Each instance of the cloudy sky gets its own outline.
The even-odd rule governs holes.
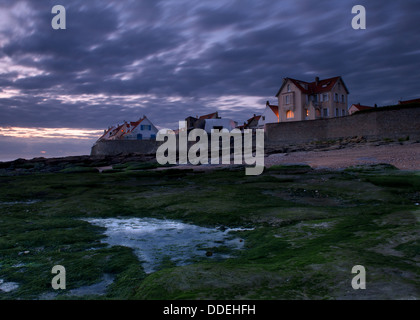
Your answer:
[[[264,109],[265,101],[276,103],[275,95],[285,76],[312,82],[317,75],[321,78],[342,76],[350,92],[349,103],[388,105],[400,100],[420,97],[420,1],[416,0],[334,0],[60,0],[0,0],[0,161],[23,158],[89,154],[91,145],[104,128],[125,120],[135,121],[144,114],[160,128],[175,128],[178,121],[188,117],[218,111],[220,115],[242,122]],[[67,30],[53,30],[51,8],[58,3],[65,6],[67,13]],[[367,30],[352,30],[352,7],[358,4],[365,6],[367,13]]]

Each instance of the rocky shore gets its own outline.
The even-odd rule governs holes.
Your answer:
[[[350,166],[371,164],[386,163],[403,170],[420,170],[420,141],[405,139],[401,139],[397,141],[389,140],[369,140],[363,137],[354,137],[330,141],[317,141],[309,143],[292,145],[281,147],[265,146],[265,166],[270,167],[274,165],[289,164],[307,164],[314,168],[342,169]],[[121,154],[113,156],[90,156],[86,155],[57,158],[35,158],[30,160],[20,159],[8,162],[0,162],[0,175],[10,176],[37,173],[72,172],[89,172],[109,170],[118,165],[129,163],[156,163],[156,158],[154,154]],[[178,168],[189,168],[201,170],[215,168],[227,165],[195,166],[191,165],[187,166],[183,165]]]

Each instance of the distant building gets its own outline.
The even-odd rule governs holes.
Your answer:
[[[258,127],[262,128],[266,125],[264,124],[272,123],[276,123],[280,122],[279,111],[278,106],[276,105],[271,105],[268,100],[266,103],[266,107],[258,122]]]
[[[357,104],[353,104],[349,109],[349,114],[351,115],[355,113],[356,112],[364,110],[374,109],[374,107],[362,105],[359,103]]]
[[[212,129],[217,130],[227,129],[227,130],[231,131],[236,128],[237,124],[237,122],[236,122],[231,119],[206,119],[204,129],[207,133],[211,133]]]
[[[310,120],[343,116],[347,115],[347,99],[349,92],[342,78],[337,77],[320,80],[317,76],[314,82],[307,82],[290,78],[284,78],[282,85],[276,95],[278,102],[279,122],[295,121]]]
[[[197,119],[201,120],[214,119],[221,119],[221,117],[219,117],[218,112],[214,112],[216,113],[213,113],[201,116]]]
[[[226,129],[230,131],[236,127],[238,123],[230,119],[223,119],[218,115],[218,111],[213,113],[201,116],[194,117],[190,116],[185,119],[187,126],[188,131],[195,129],[204,129],[207,133],[211,133],[211,129],[220,129],[218,130]]]
[[[130,122],[130,125],[127,130],[123,137],[124,140],[152,140],[156,139],[156,136],[159,130],[155,127],[151,121],[145,116],[141,119],[140,119],[136,122]]]
[[[252,118],[248,119],[247,121],[244,125],[244,129],[256,129],[258,128],[258,124],[261,117],[261,115],[258,115],[254,114]]]
[[[146,140],[155,139],[157,134],[158,130],[149,119],[145,116],[142,118],[135,122],[125,122],[121,125],[113,126],[104,131],[104,134],[98,139],[99,141],[108,140]]]

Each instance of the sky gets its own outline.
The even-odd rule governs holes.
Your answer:
[[[241,123],[264,110],[266,101],[277,105],[275,96],[285,76],[311,82],[317,77],[324,78],[341,76],[349,90],[349,106],[353,103],[381,106],[395,104],[400,100],[420,98],[420,23],[420,1],[416,0],[199,0],[0,0],[0,162],[18,158],[51,157],[89,154],[92,145],[107,127],[125,121],[134,121],[145,115],[159,128],[177,128],[177,123],[184,118],[218,111],[223,118],[231,118]],[[57,4],[66,8],[66,30],[54,30],[50,24],[54,16],[50,11]],[[351,23],[354,16],[351,12],[353,5],[363,5],[366,9],[366,29],[353,30]]]

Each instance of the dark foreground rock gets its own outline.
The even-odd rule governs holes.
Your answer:
[[[73,156],[57,158],[36,158],[28,160],[24,159],[19,159],[8,162],[0,162],[0,175],[18,175],[36,173],[50,173],[59,172],[65,170],[72,171],[72,168],[81,168],[92,169],[131,162],[146,163],[156,163],[156,158],[154,154],[129,154],[125,155],[121,154],[120,155],[110,156],[89,156],[85,155],[79,156]]]

